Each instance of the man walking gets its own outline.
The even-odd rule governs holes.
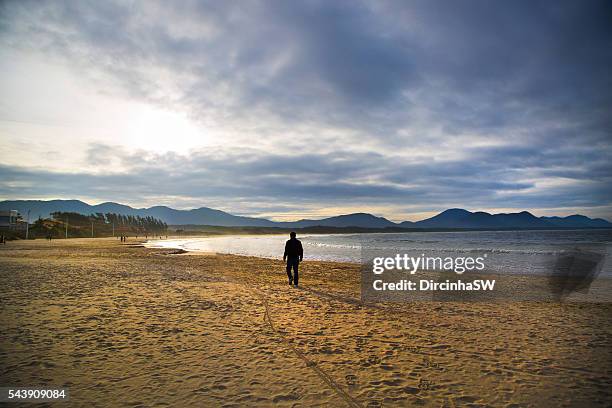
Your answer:
[[[299,277],[298,272],[298,268],[299,262],[301,262],[303,258],[303,248],[301,243],[296,237],[296,233],[291,231],[290,235],[290,239],[286,243],[283,257],[283,261],[287,262],[286,270],[288,277],[289,281],[289,285],[295,284],[293,285],[298,288],[298,281]],[[293,275],[292,277],[291,270],[293,267]]]

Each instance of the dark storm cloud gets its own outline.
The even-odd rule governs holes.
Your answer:
[[[417,105],[455,134],[466,129],[490,130],[547,120],[573,120],[579,126],[611,126],[608,113],[612,100],[612,80],[606,69],[612,62],[612,7],[606,1],[568,2],[489,2],[483,1],[439,2],[433,1],[364,3],[351,1],[327,2],[184,2],[170,9],[162,5],[100,2],[52,2],[46,3],[8,2],[3,9],[2,30],[27,34],[32,46],[43,47],[112,71],[132,92],[151,97],[157,89],[154,78],[147,78],[135,68],[151,65],[168,69],[178,76],[196,75],[195,81],[186,81],[180,90],[184,99],[198,113],[215,106],[228,109],[231,116],[259,106],[290,119],[309,119],[365,129],[380,128],[390,132],[409,123]],[[192,35],[180,28],[186,21],[196,27],[209,27]],[[231,95],[218,99],[219,86],[229,89]]]
[[[40,48],[68,58],[84,73],[99,71],[111,76],[131,97],[187,108],[198,120],[230,123],[240,132],[253,131],[252,123],[278,131],[264,136],[276,140],[279,152],[236,152],[233,148],[183,157],[170,154],[158,157],[142,152],[136,154],[101,145],[90,152],[90,164],[104,163],[104,151],[128,156],[131,172],[107,176],[88,174],[73,175],[3,168],[4,176],[56,191],[72,183],[97,195],[112,183],[123,186],[134,185],[143,195],[159,193],[193,197],[246,197],[263,202],[286,197],[308,202],[408,203],[434,207],[447,204],[488,207],[510,206],[527,207],[611,206],[612,172],[609,159],[612,155],[612,4],[608,1],[526,1],[499,2],[469,1],[396,1],[318,1],[288,2],[279,1],[146,3],[76,2],[6,2],[2,5],[0,27],[5,45]],[[303,139],[304,151],[288,153],[282,148],[290,142],[283,131],[306,124],[313,133]],[[350,132],[328,146],[329,154],[307,148],[319,140],[319,132],[331,126]],[[20,193],[5,182],[0,193],[8,196]],[[425,152],[429,159],[416,159],[406,149]],[[366,142],[376,151],[368,155],[357,149]]]

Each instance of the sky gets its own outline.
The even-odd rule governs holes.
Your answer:
[[[304,1],[7,1],[0,2],[0,199],[80,199],[93,204],[110,200],[138,207],[165,205],[180,209],[206,206],[239,214],[281,220],[322,217],[354,212],[369,212],[396,221],[421,219],[451,207],[502,213],[527,210],[539,216],[581,214],[612,219],[612,4],[608,1]]]

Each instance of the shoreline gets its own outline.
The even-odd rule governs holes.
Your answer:
[[[612,304],[529,302],[472,302],[436,301],[405,303],[362,304],[359,283],[354,278],[358,264],[306,261],[301,269],[301,289],[288,287],[282,261],[229,255],[175,256],[171,250],[144,248],[137,241],[124,244],[112,239],[71,239],[59,241],[12,242],[0,248],[0,272],[5,283],[2,287],[2,340],[5,385],[21,386],[48,384],[69,386],[73,405],[181,405],[318,406],[381,405],[387,406],[546,405],[607,406],[612,400],[612,379],[609,374],[612,357]]]
[[[495,293],[484,294],[480,297],[457,291],[456,299],[446,297],[445,301],[451,300],[464,301],[484,300],[493,301],[548,301],[612,303],[612,276],[598,274],[593,277],[556,276],[552,271],[549,275],[517,272],[502,272],[493,270],[473,271],[466,274],[454,274],[444,270],[426,269],[418,269],[416,275],[410,274],[409,278],[423,278],[415,281],[420,287],[421,281],[441,281],[433,284],[435,286],[448,281],[461,281],[461,276],[470,281],[480,280],[498,282],[497,288],[502,287]],[[282,257],[268,257],[257,255],[240,254],[228,252],[205,251],[186,248],[182,245],[170,246],[157,245],[165,240],[147,240],[143,245],[148,248],[156,249],[176,249],[185,255],[224,255],[248,259],[252,258],[256,259],[282,262]],[[358,276],[369,271],[364,263],[351,261],[311,259],[306,258],[302,264],[322,262],[333,264],[347,265],[356,270]],[[395,301],[432,300],[430,296],[417,293],[415,300],[410,297],[415,295],[415,291],[400,296],[391,289],[391,294],[385,299]],[[387,282],[393,285],[395,281],[400,282],[406,278],[401,270],[386,273],[394,277]],[[430,292],[430,295],[441,297],[439,292],[447,292],[443,289],[435,290],[420,289],[416,292]],[[375,301],[379,298],[381,293],[388,293],[375,290],[375,294],[368,296]],[[591,289],[577,290],[571,286],[585,286]],[[199,236],[200,239],[216,238],[219,236]],[[361,292],[367,291],[366,287],[362,284]],[[229,235],[243,237],[248,235]],[[482,287],[490,285],[483,282]],[[375,287],[374,282],[367,282]],[[177,242],[182,239],[172,239]]]

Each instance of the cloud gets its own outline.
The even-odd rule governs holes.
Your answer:
[[[612,103],[611,80],[604,67],[612,61],[609,5],[598,1],[579,6],[572,2],[515,2],[498,6],[479,1],[451,5],[440,2],[383,2],[379,6],[358,2],[291,2],[183,2],[179,8],[162,3],[48,2],[41,5],[28,2],[7,2],[2,21],[6,42],[20,42],[64,56],[91,72],[98,70],[110,75],[133,95],[164,103],[186,104],[195,114],[217,118],[221,112],[236,120],[263,113],[282,121],[309,121],[353,127],[368,131],[378,129],[393,131],[410,124],[413,118],[438,120],[450,132],[491,129],[553,119],[608,122],[605,107]]]
[[[612,170],[608,160],[612,153],[612,79],[607,68],[612,65],[612,8],[607,1],[515,1],[506,3],[421,1],[404,2],[316,1],[295,2],[267,1],[225,2],[187,1],[171,5],[165,2],[8,2],[0,7],[0,43],[2,47],[25,49],[69,62],[75,74],[87,78],[97,90],[187,113],[193,120],[218,133],[218,147],[203,150],[196,147],[190,155],[127,150],[119,144],[93,143],[86,152],[91,171],[74,173],[35,169],[33,164],[19,168],[2,167],[1,195],[71,194],[86,191],[89,196],[135,200],[134,195],[158,200],[163,195],[191,202],[221,203],[239,211],[244,200],[269,208],[280,201],[342,205],[357,202],[374,205],[435,207],[458,206],[482,208],[515,206],[529,208],[612,206]]]
[[[585,209],[606,205],[610,197],[606,188],[611,176],[605,173],[601,180],[537,186],[541,180],[555,180],[557,175],[549,174],[535,182],[529,179],[534,173],[534,163],[515,160],[519,153],[495,156],[510,170],[499,171],[500,162],[463,160],[441,163],[432,162],[404,163],[399,156],[385,156],[375,153],[336,152],[332,154],[298,154],[286,156],[253,149],[241,151],[203,150],[188,155],[132,153],[113,146],[95,145],[90,148],[88,159],[92,164],[92,172],[71,173],[0,166],[0,197],[18,197],[62,196],[69,197],[97,197],[101,200],[135,202],[151,205],[158,204],[160,197],[180,197],[188,203],[203,203],[239,213],[250,213],[258,209],[280,205],[306,208],[351,206],[357,203],[374,207],[416,205],[443,208],[447,206],[462,206],[470,208],[499,208],[504,207],[537,208],[581,207]],[[119,160],[117,166],[121,171],[111,172],[106,165],[109,151]],[[565,176],[565,168],[560,168],[561,177]],[[550,166],[545,162],[543,166],[550,172]],[[482,157],[492,157],[487,151]],[[246,199],[250,206],[242,205]]]

